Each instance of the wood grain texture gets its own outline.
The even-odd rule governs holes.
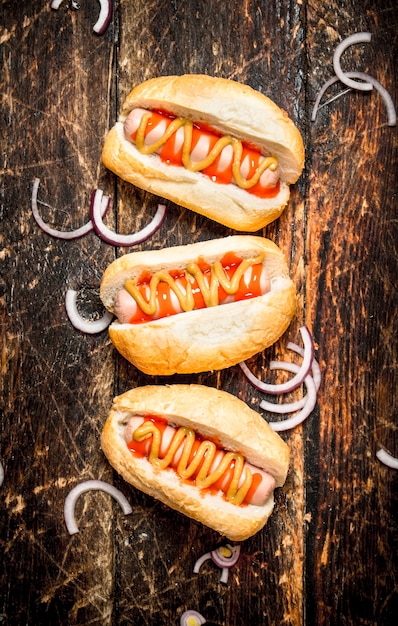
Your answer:
[[[398,10],[394,1],[323,3],[313,0],[275,2],[135,1],[115,1],[111,26],[101,38],[91,32],[99,11],[98,2],[82,2],[78,11],[65,2],[54,12],[47,2],[2,2],[1,51],[2,136],[0,290],[2,351],[0,453],[6,476],[0,490],[0,623],[7,624],[114,625],[177,624],[184,609],[195,608],[216,626],[393,625],[398,610],[397,529],[397,473],[378,462],[374,454],[380,445],[398,456],[397,431],[397,129],[387,126],[386,110],[380,95],[349,92],[319,110],[315,123],[309,120],[319,87],[333,74],[332,56],[337,43],[352,32],[372,31],[372,44],[353,46],[342,57],[343,68],[369,72],[385,86],[398,103],[396,72]],[[270,358],[291,358],[286,341],[299,341],[298,329],[304,322],[312,329],[324,378],[316,409],[303,426],[283,434],[292,452],[287,484],[276,493],[276,509],[265,529],[244,543],[227,585],[220,582],[220,571],[208,560],[197,575],[192,570],[197,557],[223,543],[218,534],[181,516],[124,483],[112,472],[99,447],[99,436],[113,397],[133,386],[170,382],[198,382],[231,391],[257,410],[262,396],[249,385],[239,367],[194,376],[150,377],[139,372],[114,352],[106,333],[90,337],[75,331],[64,314],[65,289],[79,289],[80,305],[86,316],[99,313],[98,288],[103,270],[123,250],[110,247],[93,234],[71,243],[52,239],[39,230],[32,218],[30,201],[33,179],[40,177],[39,206],[44,218],[59,229],[71,229],[87,221],[91,191],[99,186],[114,199],[105,223],[123,233],[146,225],[160,200],[117,179],[99,163],[104,135],[116,119],[122,101],[134,85],[153,76],[184,72],[207,73],[247,83],[274,99],[297,122],[306,143],[306,167],[281,218],[262,232],[284,249],[298,290],[298,312],[288,332],[275,346],[250,360],[252,371],[265,377]],[[233,232],[171,203],[164,225],[144,247],[156,248],[224,236]],[[78,535],[67,535],[62,510],[65,496],[76,483],[92,477],[113,482],[129,499],[134,513],[126,518],[108,496],[99,492],[83,495],[77,504]],[[338,94],[338,84],[327,95]]]
[[[397,609],[396,556],[397,552],[396,481],[374,456],[381,444],[396,453],[397,398],[396,394],[397,332],[397,211],[393,197],[396,187],[397,131],[388,127],[385,107],[379,95],[350,92],[321,110],[316,123],[311,126],[311,147],[312,151],[308,208],[307,249],[308,253],[307,298],[318,336],[328,338],[320,347],[319,354],[325,373],[319,404],[322,408],[319,423],[311,422],[306,453],[310,475],[307,485],[312,522],[307,541],[307,589],[316,593],[309,595],[308,617],[315,624],[390,624]],[[357,20],[354,3],[342,9],[333,5],[321,10],[318,5],[311,6],[308,13],[308,43],[310,68],[320,59],[319,71],[309,83],[313,94],[333,72],[330,56],[338,41],[353,31],[372,32],[372,45],[351,46],[342,58],[342,66],[370,73],[391,90],[392,98],[397,101],[396,84],[393,79],[397,48],[396,27],[392,4],[366,5]],[[328,97],[342,89],[329,90]]]

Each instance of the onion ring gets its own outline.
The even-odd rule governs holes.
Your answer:
[[[33,186],[31,200],[33,216],[36,222],[43,231],[49,235],[59,239],[68,240],[72,240],[80,238],[92,231],[94,227],[93,222],[90,220],[83,226],[77,229],[70,231],[60,231],[49,226],[41,217],[38,208],[37,200],[38,190],[40,182],[40,178],[35,178]],[[111,200],[106,196],[104,196],[100,209],[101,215],[103,218],[108,208]]]
[[[280,404],[271,402],[265,400],[261,400],[260,407],[264,410],[271,413],[282,415],[295,412],[303,408],[306,404],[307,400],[306,396],[305,396],[299,400],[290,402],[285,402]]]
[[[305,420],[313,410],[316,404],[317,394],[315,383],[311,375],[307,374],[304,380],[304,383],[307,389],[306,400],[305,404],[301,411],[300,411],[293,416],[285,420],[277,422],[268,422],[271,428],[276,432],[280,432],[294,428]],[[300,369],[297,364],[293,363],[278,361],[271,361],[270,365],[270,369],[281,369],[296,374]]]
[[[313,359],[311,368],[312,372],[312,376],[317,390],[318,391],[321,383],[322,377],[320,367],[318,362],[314,357]],[[304,356],[304,351],[302,347],[298,345],[293,342],[288,342],[286,347],[291,350],[295,352],[302,357]]]
[[[299,329],[304,343],[304,357],[302,363],[295,376],[288,382],[280,384],[271,384],[265,383],[253,375],[245,362],[238,363],[242,370],[252,385],[261,391],[274,395],[291,392],[302,384],[304,380],[311,368],[314,356],[314,348],[311,334],[307,327],[304,326]]]
[[[211,558],[215,564],[219,567],[232,567],[237,561],[239,557],[241,548],[240,545],[234,546],[227,544],[226,546],[222,546],[210,552]]]
[[[394,469],[398,469],[398,458],[395,457],[389,454],[384,448],[380,448],[376,453],[376,457],[383,463],[389,467]]]
[[[93,27],[94,32],[100,35],[104,34],[108,27],[112,16],[112,0],[99,0],[100,6],[100,12],[97,21]]]
[[[229,574],[229,570],[237,561],[240,555],[241,545],[233,546],[227,543],[226,545],[206,553],[197,559],[194,565],[193,572],[198,573],[203,563],[207,560],[211,559],[216,565],[218,567],[222,569],[220,581],[227,584]]]
[[[315,121],[319,106],[321,100],[324,94],[330,86],[340,80],[337,76],[333,76],[324,83],[318,92],[314,105],[312,112],[311,119],[311,121]]]
[[[100,12],[97,20],[93,27],[93,31],[99,35],[103,35],[107,29],[111,20],[112,16],[113,6],[112,0],[99,0],[100,6]],[[52,0],[49,6],[53,9],[58,10],[63,0]],[[72,1],[72,9],[78,9],[79,5],[75,2]]]
[[[360,90],[369,91],[373,89],[371,82],[360,82],[351,80],[349,76],[342,69],[340,63],[340,58],[343,52],[351,45],[359,43],[370,43],[372,34],[368,32],[362,32],[360,33],[356,33],[346,38],[341,42],[338,45],[335,50],[333,57],[333,64],[335,73],[341,82],[349,87]]]
[[[4,479],[4,469],[2,464],[0,460],[0,487],[3,483]]]
[[[263,400],[259,403],[261,408],[266,411],[277,414],[285,414],[297,411],[303,408],[308,400],[305,396],[299,400],[292,402],[277,404]],[[320,387],[322,377],[319,365],[315,358],[312,360],[312,376],[317,393]],[[303,357],[304,355],[304,351],[302,347],[292,342],[288,342],[286,347]]]
[[[80,495],[92,490],[101,490],[110,495],[118,502],[122,509],[124,514],[127,515],[131,513],[132,509],[129,503],[123,494],[114,486],[106,482],[99,480],[87,480],[77,485],[70,491],[65,500],[64,505],[64,515],[65,521],[69,534],[75,534],[79,532],[75,519],[75,508],[76,502]]]
[[[346,76],[366,79],[371,83],[380,94],[384,101],[386,106],[388,119],[388,126],[395,126],[397,121],[395,106],[391,97],[386,88],[382,86],[379,82],[370,75],[360,72],[346,72]],[[312,112],[311,121],[315,121],[320,101],[324,93],[331,85],[340,80],[337,76],[333,76],[324,83],[317,95]],[[343,92],[339,95],[342,95],[347,92]],[[338,95],[333,98],[336,99]]]
[[[210,552],[206,552],[208,553],[204,553],[201,557],[200,556],[197,560],[194,565],[193,572],[195,573],[199,573],[200,568],[203,563],[207,560],[211,559],[211,554]]]
[[[127,247],[141,243],[153,235],[161,226],[164,220],[167,210],[165,206],[159,204],[155,215],[149,224],[139,231],[135,233],[127,235],[118,234],[111,230],[103,223],[101,213],[101,208],[103,192],[99,189],[95,189],[92,195],[90,206],[90,214],[94,229],[98,236],[105,242],[116,246]]]
[[[180,622],[180,626],[199,626],[206,623],[205,618],[201,614],[194,610],[187,610],[181,615]]]
[[[75,328],[86,334],[96,334],[101,332],[107,328],[113,319],[113,315],[109,311],[105,311],[103,315],[100,319],[93,321],[86,320],[80,315],[77,309],[77,292],[73,290],[69,289],[66,294],[65,301],[65,308],[70,321]]]

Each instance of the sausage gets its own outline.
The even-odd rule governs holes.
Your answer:
[[[120,323],[135,323],[144,322],[184,312],[184,310],[175,291],[180,291],[186,295],[187,281],[189,279],[194,298],[194,309],[206,308],[206,303],[197,280],[192,275],[187,277],[185,273],[180,271],[174,276],[173,289],[169,283],[160,281],[156,288],[156,311],[151,315],[146,314],[140,307],[135,298],[125,289],[119,290],[115,300],[114,311]],[[218,304],[225,304],[263,295],[270,290],[270,280],[266,269],[262,262],[247,268],[243,274],[235,293],[227,293],[222,286],[218,286]],[[242,260],[234,258],[232,262],[221,260],[226,275],[230,281]],[[139,289],[145,301],[149,301],[150,295],[149,276],[139,284]],[[202,271],[207,287],[210,287],[211,272],[210,267]]]
[[[125,99],[117,121],[107,134],[102,152],[102,160],[105,166],[125,181],[241,232],[255,232],[279,217],[289,200],[290,185],[296,182],[304,168],[304,144],[300,131],[286,113],[265,95],[237,81],[196,74],[188,74],[180,76],[162,76],[148,80],[135,87]]]
[[[136,108],[130,112],[124,123],[125,138],[137,144],[137,132],[140,126],[144,121],[144,144],[147,148],[159,143],[159,147],[154,150],[165,163],[183,166],[183,149],[185,134],[185,127],[181,126],[167,138],[166,132],[175,117],[159,112]],[[214,182],[222,184],[239,183],[234,179],[233,172],[234,149],[231,144],[226,144],[214,158],[210,164],[199,169]],[[189,156],[194,167],[206,160],[220,137],[216,132],[199,125],[193,125]],[[269,197],[276,196],[279,191],[280,170],[275,161],[271,161],[271,167],[267,167],[262,173],[259,182],[246,190],[260,197]],[[256,173],[257,169],[265,159],[261,152],[244,143],[239,169],[242,179],[247,183]],[[149,114],[149,118],[146,122],[142,117]]]
[[[135,416],[130,418],[125,430],[124,436],[130,450],[134,453],[146,458],[150,456],[154,438],[150,436],[143,439],[135,440],[135,433],[139,433],[140,427],[147,421],[151,422],[160,432],[159,458],[164,459],[167,455],[178,430],[166,422],[153,416],[144,417],[140,416]],[[243,487],[248,470],[251,475],[251,481],[246,493],[242,500],[242,504],[250,504],[262,507],[275,489],[275,480],[270,474],[248,462],[244,461],[242,469],[238,472],[239,478],[237,490]],[[227,452],[217,447],[214,452],[214,457],[208,471],[206,473],[206,478],[211,481],[209,487],[213,490],[218,490],[227,495],[234,475],[235,460],[233,458],[228,466],[217,479],[212,479],[212,477],[226,457]],[[186,445],[185,438],[177,448],[168,465],[179,474],[179,465]],[[203,440],[196,436],[192,448],[188,461],[184,464],[188,469],[193,461]],[[195,480],[203,464],[203,460],[190,476],[190,480]]]
[[[296,307],[296,291],[281,250],[268,239],[247,235],[237,235],[168,248],[135,252],[121,256],[108,266],[101,281],[100,296],[105,307],[117,317],[109,327],[109,334],[113,344],[124,357],[145,373],[156,375],[186,374],[226,368],[247,359],[268,347],[280,337],[289,325]]]
[[[101,447],[111,465],[131,485],[188,517],[209,527],[233,541],[242,541],[258,532],[266,523],[274,507],[274,490],[284,484],[289,466],[289,447],[260,415],[240,399],[225,391],[199,384],[173,384],[169,385],[148,385],[131,389],[115,397],[101,434]],[[158,514],[167,516],[167,512],[158,508]]]

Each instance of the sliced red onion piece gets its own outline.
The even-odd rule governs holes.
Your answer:
[[[32,212],[35,220],[42,230],[49,235],[59,239],[68,240],[72,240],[80,238],[92,231],[94,227],[93,222],[90,220],[83,226],[77,229],[70,231],[60,231],[51,227],[46,223],[45,223],[41,217],[38,209],[37,198],[40,180],[39,178],[35,178],[32,191],[31,204],[32,202]],[[105,196],[100,208],[100,212],[102,217],[104,216],[109,206],[110,199]]]
[[[318,361],[314,358],[312,362],[311,371],[312,369],[312,375],[317,391],[318,391],[321,383],[322,377],[320,367]],[[304,351],[302,347],[298,345],[293,342],[288,342],[287,349],[294,351],[302,357],[304,356]]]
[[[266,411],[277,414],[284,414],[296,412],[304,407],[307,401],[306,395],[304,397],[296,401],[279,404],[274,403],[263,400],[259,403],[261,408]],[[317,393],[321,383],[321,373],[319,365],[315,358],[312,360],[312,376]],[[294,351],[301,356],[304,357],[304,349],[293,342],[288,342],[287,349]]]
[[[135,233],[127,235],[118,234],[111,230],[103,223],[101,214],[102,190],[97,189],[92,193],[90,211],[91,219],[93,223],[95,232],[105,242],[116,246],[127,247],[138,244],[146,240],[154,234],[160,227],[164,220],[167,210],[164,205],[159,204],[155,215],[149,224],[139,231]]]
[[[271,384],[265,383],[256,377],[249,369],[245,362],[241,362],[239,365],[251,384],[259,390],[272,395],[278,395],[283,393],[287,393],[292,391],[301,385],[311,368],[314,355],[314,347],[311,334],[307,327],[303,326],[300,330],[304,346],[304,355],[302,363],[295,376],[289,382],[278,384]]]
[[[238,560],[240,555],[241,545],[234,546],[227,544],[226,546],[222,546],[210,552],[211,558],[215,564],[219,567],[224,568],[228,568],[233,566]]]
[[[308,373],[304,380],[307,391],[305,398],[307,399],[303,409],[291,417],[285,420],[278,422],[268,422],[270,426],[274,431],[279,432],[294,428],[305,420],[310,415],[314,408],[316,403],[317,395],[316,387],[313,378]],[[270,365],[270,369],[274,370],[277,369],[281,369],[297,375],[300,369],[298,365],[294,363],[278,361],[271,361]]]
[[[2,464],[0,460],[0,487],[3,483],[4,479],[4,469]]]
[[[395,106],[389,93],[378,81],[368,74],[360,72],[346,72],[346,76],[360,78],[371,83],[380,94],[384,101],[386,106],[388,119],[388,126],[395,126],[397,121]],[[338,76],[334,76],[327,80],[320,90],[315,101],[311,117],[311,121],[315,121],[320,102],[323,95],[328,88],[339,80]],[[345,91],[329,100],[329,102],[347,92]]]
[[[211,559],[211,553],[209,552],[202,555],[202,556],[198,558],[194,565],[193,572],[195,573],[199,573],[199,571],[203,563],[207,560]]]
[[[222,546],[215,550],[211,551],[210,556],[213,561],[218,567],[222,568],[222,572],[221,576],[220,581],[226,584],[228,581],[229,574],[229,570],[237,561],[239,557],[241,548],[240,545],[234,546],[227,544],[226,546]]]
[[[343,52],[351,45],[359,43],[369,43],[371,40],[371,33],[367,32],[359,32],[361,33],[356,33],[344,39],[336,48],[333,57],[333,63],[335,74],[341,82],[349,87],[360,90],[367,91],[372,90],[373,86],[370,82],[360,82],[351,80],[347,73],[342,70],[340,63],[340,59]]]
[[[50,4],[50,8],[57,10],[58,10],[63,1],[64,0],[52,0]]]
[[[324,83],[318,92],[314,105],[312,112],[311,119],[311,121],[315,121],[320,102],[324,94],[330,86],[339,80],[337,76],[333,76]]]
[[[199,626],[206,623],[205,618],[201,614],[194,610],[186,610],[182,615],[180,619],[180,626]]]
[[[69,534],[75,534],[79,532],[75,519],[75,506],[78,498],[82,494],[92,490],[101,490],[110,495],[118,502],[122,509],[124,514],[127,515],[131,513],[132,509],[129,503],[123,494],[114,486],[106,482],[99,480],[87,480],[77,485],[70,491],[65,500],[64,507],[64,515],[65,521]]]
[[[387,466],[394,469],[398,469],[398,458],[395,457],[389,454],[384,448],[380,448],[376,453],[376,457],[383,463]]]
[[[290,402],[285,402],[280,404],[271,402],[264,400],[260,401],[260,408],[268,412],[281,415],[295,412],[303,408],[307,401],[306,396],[305,396],[299,400]]]
[[[109,311],[105,311],[104,315],[100,319],[93,321],[85,320],[80,314],[77,309],[77,292],[73,290],[69,289],[66,294],[65,301],[66,312],[73,326],[82,332],[88,334],[96,334],[101,332],[107,328],[113,319],[113,315]]]
[[[210,552],[203,554],[195,563],[193,569],[194,573],[198,573],[203,563],[207,560],[211,559],[216,565],[222,569],[220,581],[227,584],[229,573],[229,568],[233,566],[238,560],[240,553],[240,545],[234,546],[227,544],[226,546],[222,546]]]
[[[94,32],[100,35],[104,34],[108,27],[112,16],[112,0],[99,0],[100,6],[100,12],[97,21],[93,27]]]

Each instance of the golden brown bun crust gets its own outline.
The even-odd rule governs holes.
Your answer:
[[[116,294],[123,286],[126,279],[140,275],[144,269],[153,272],[159,269],[177,269],[186,267],[187,263],[202,257],[211,262],[231,251],[240,256],[257,255],[261,250],[266,253],[264,262],[271,280],[271,291],[262,296],[238,302],[187,312],[142,324],[121,324],[116,320],[109,328],[110,339],[121,354],[143,372],[153,375],[187,374],[227,368],[249,358],[271,345],[285,332],[294,314],[296,306],[296,293],[294,285],[290,278],[283,254],[275,244],[267,239],[250,235],[234,236],[160,250],[131,253],[118,258],[106,269],[101,283],[100,294],[105,307],[112,312]]]
[[[101,437],[101,446],[111,465],[129,483],[174,509],[210,527],[234,541],[243,541],[257,532],[264,526],[273,509],[273,497],[263,506],[235,506],[216,494],[200,492],[194,485],[190,485],[180,479],[174,471],[156,471],[147,459],[135,457],[129,450],[123,437],[124,429],[131,415],[157,414],[174,424],[190,427],[202,435],[217,440],[224,448],[242,453],[247,460],[273,475],[277,486],[282,486],[286,478],[289,464],[289,448],[263,418],[235,396],[223,391],[199,385],[167,385],[163,386],[147,386],[133,389],[115,398]]]
[[[126,99],[119,120],[106,137],[102,155],[103,164],[120,177],[141,188],[168,199],[234,229],[255,232],[278,217],[289,200],[289,185],[296,181],[304,167],[304,147],[300,132],[284,112],[266,96],[246,85],[227,79],[192,74],[190,75],[161,77],[149,80],[135,87]],[[184,168],[163,164],[157,155],[141,155],[133,144],[124,138],[123,129],[124,120],[132,109],[139,107],[153,109],[163,109],[199,122],[204,122],[223,132],[253,143],[267,153],[277,156],[282,174],[280,193],[274,198],[261,199],[234,185],[223,185],[213,182],[203,174],[190,172]]]

